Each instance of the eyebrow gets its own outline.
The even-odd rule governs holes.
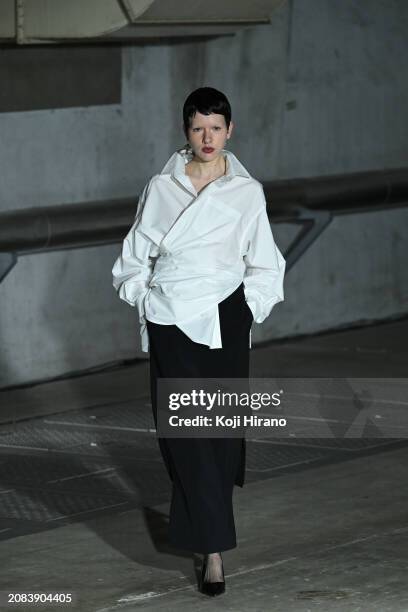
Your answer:
[[[209,127],[222,127],[222,125],[220,124],[213,124],[213,125]],[[190,127],[193,129],[194,128],[200,127],[204,127],[200,125],[195,125]]]

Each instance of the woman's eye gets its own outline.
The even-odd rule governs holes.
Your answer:
[[[192,131],[195,132],[200,130],[202,128],[192,128]],[[215,126],[214,129],[218,131],[221,130],[221,127],[217,126]]]

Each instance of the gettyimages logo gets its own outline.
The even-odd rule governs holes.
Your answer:
[[[158,437],[227,437],[302,438],[316,439],[327,438],[381,438],[404,439],[408,430],[408,423],[405,396],[408,382],[404,379],[372,379],[294,378],[275,379],[267,378],[239,379],[202,378],[174,379],[163,378],[158,380],[157,425],[156,429]]]
[[[164,437],[242,437],[247,428],[269,429],[274,428],[284,428],[287,422],[280,413],[281,407],[281,390],[266,389],[262,392],[251,390],[248,379],[225,379],[207,378],[205,379],[160,379],[158,385],[158,412],[157,435]]]
[[[258,410],[264,406],[280,406],[281,401],[280,392],[271,393],[243,393],[222,391],[219,389],[215,392],[211,393],[202,389],[193,389],[189,392],[174,392],[169,394],[169,410],[177,410],[182,406],[199,406],[206,410],[212,410],[214,406],[249,405],[254,410]]]
[[[263,407],[280,406],[281,401],[279,393],[255,393],[223,391],[219,389],[213,393],[202,389],[192,389],[188,392],[171,392],[169,396],[168,407],[170,411],[178,411],[182,408],[186,409],[193,407],[202,411],[198,414],[190,416],[169,415],[168,422],[171,427],[188,429],[193,427],[196,433],[197,428],[210,428],[239,430],[242,435],[242,429],[248,427],[283,427],[287,424],[285,418],[279,418],[260,416],[248,412],[248,407],[252,410],[258,410]],[[209,411],[217,412],[212,416],[207,416]]]

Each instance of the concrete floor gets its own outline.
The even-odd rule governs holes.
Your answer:
[[[213,601],[196,591],[200,559],[166,546],[166,532],[169,500],[147,504],[143,497],[131,507],[124,506],[99,515],[7,539],[0,542],[0,591],[31,592],[72,592],[75,598],[73,606],[55,604],[18,609],[93,612],[148,610],[207,610],[255,611],[300,612],[320,610],[326,612],[408,612],[408,490],[406,484],[408,449],[405,442],[376,447],[369,453],[355,453],[314,463],[306,462],[293,472],[283,470],[264,473],[263,477],[249,478],[243,489],[236,487],[234,495],[238,547],[223,554],[227,587],[226,593]],[[401,320],[386,324],[273,344],[252,350],[252,376],[339,376],[405,377],[408,364],[406,342],[408,321]],[[135,395],[135,379],[146,365],[138,366],[64,382],[37,387],[32,417],[57,413],[55,402],[61,391],[65,411],[83,406],[99,406],[103,395],[99,383],[104,380],[104,386],[118,402]],[[24,390],[2,393],[2,401],[15,421],[29,418],[33,393],[28,388],[24,400]],[[34,458],[34,451],[4,445],[2,459],[11,452]],[[3,505],[3,526],[12,518]],[[0,496],[7,493],[5,480]],[[0,609],[8,609],[2,602]]]

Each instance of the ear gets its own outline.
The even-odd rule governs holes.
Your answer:
[[[231,135],[234,127],[234,124],[231,120],[230,123],[227,133],[227,137],[228,139]]]

